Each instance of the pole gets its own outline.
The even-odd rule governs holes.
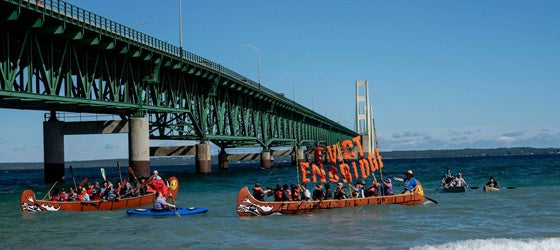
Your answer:
[[[260,62],[260,49],[255,46],[250,44],[246,44],[246,46],[248,46],[252,48],[257,52],[258,60],[258,71],[257,76],[258,80],[259,90],[260,92],[261,79]]]
[[[182,0],[179,0],[179,41],[181,57],[183,57],[183,53],[182,32]]]

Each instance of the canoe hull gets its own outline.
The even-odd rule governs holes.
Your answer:
[[[443,191],[446,192],[451,193],[455,193],[466,192],[466,187],[462,186],[464,187],[443,187]]]
[[[350,207],[370,205],[394,204],[409,205],[415,205],[424,203],[425,199],[424,196],[417,193],[409,194],[403,194],[387,196],[382,196],[362,198],[356,198],[336,200],[302,201],[294,201],[274,202],[260,201],[254,198],[247,187],[243,187],[238,194],[237,203],[237,212],[240,217],[251,216],[261,216],[270,215],[276,213],[292,215],[296,214],[300,214],[317,211],[324,209],[328,209]]]
[[[76,201],[66,202],[57,201],[39,200],[36,199],[35,194],[32,190],[25,190],[22,194],[20,201],[22,211],[27,212],[56,211],[84,211],[107,210],[113,210],[131,207],[140,207],[147,204],[151,204],[155,199],[155,193],[151,193],[143,196],[129,198],[116,200],[97,200],[85,202]],[[170,185],[169,190],[172,197],[174,198],[177,196],[179,185],[178,179],[175,176],[168,179]]]
[[[485,185],[483,189],[485,192],[496,192],[501,190],[498,188],[487,186]]]
[[[155,216],[166,216],[187,215],[191,215],[195,214],[206,213],[208,212],[208,208],[203,207],[199,207],[185,208],[178,207],[176,210],[160,212],[155,212],[151,209],[127,209],[126,213],[129,215]]]

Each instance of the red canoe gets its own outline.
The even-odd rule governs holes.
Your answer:
[[[369,197],[363,198],[355,198],[336,200],[295,201],[285,201],[281,202],[265,201],[260,201],[254,198],[247,187],[243,187],[238,194],[237,203],[237,212],[240,217],[250,216],[263,216],[275,213],[286,214],[290,215],[299,214],[316,211],[323,209],[339,208],[370,205],[392,204],[409,205],[414,205],[421,204],[425,202],[422,188],[419,184],[416,193]]]
[[[82,211],[105,210],[112,210],[133,207],[140,207],[146,204],[152,203],[155,199],[155,193],[150,193],[143,196],[114,200],[96,200],[84,202],[76,201],[65,202],[59,201],[37,200],[35,194],[32,190],[25,190],[22,194],[20,201],[22,211],[38,212],[39,211]],[[169,188],[171,196],[175,198],[178,192],[179,184],[177,177],[172,177],[168,179],[169,183]]]

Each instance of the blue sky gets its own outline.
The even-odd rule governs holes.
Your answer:
[[[219,1],[215,0],[197,1],[183,0],[183,47],[189,51],[225,66],[256,81],[257,77],[257,54],[247,43],[260,48],[262,84],[350,128],[355,128],[355,80],[368,80],[381,151],[400,150],[483,148],[526,146],[535,147],[560,147],[560,113],[557,109],[560,97],[560,1],[361,1]],[[152,1],[142,0],[98,1],[72,0],[71,3],[175,45],[179,45],[179,1]],[[2,162],[43,161],[42,130],[43,112],[1,109],[0,158]],[[105,135],[101,136],[67,136],[65,142],[66,160],[127,157],[127,135]],[[151,146],[168,143],[152,141]]]

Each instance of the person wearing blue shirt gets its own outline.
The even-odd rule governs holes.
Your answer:
[[[414,177],[413,172],[412,170],[408,170],[405,174],[405,176],[407,177],[403,178],[394,177],[394,180],[404,182],[404,186],[405,190],[403,193],[403,194],[414,193],[415,188],[418,184],[417,180]]]

